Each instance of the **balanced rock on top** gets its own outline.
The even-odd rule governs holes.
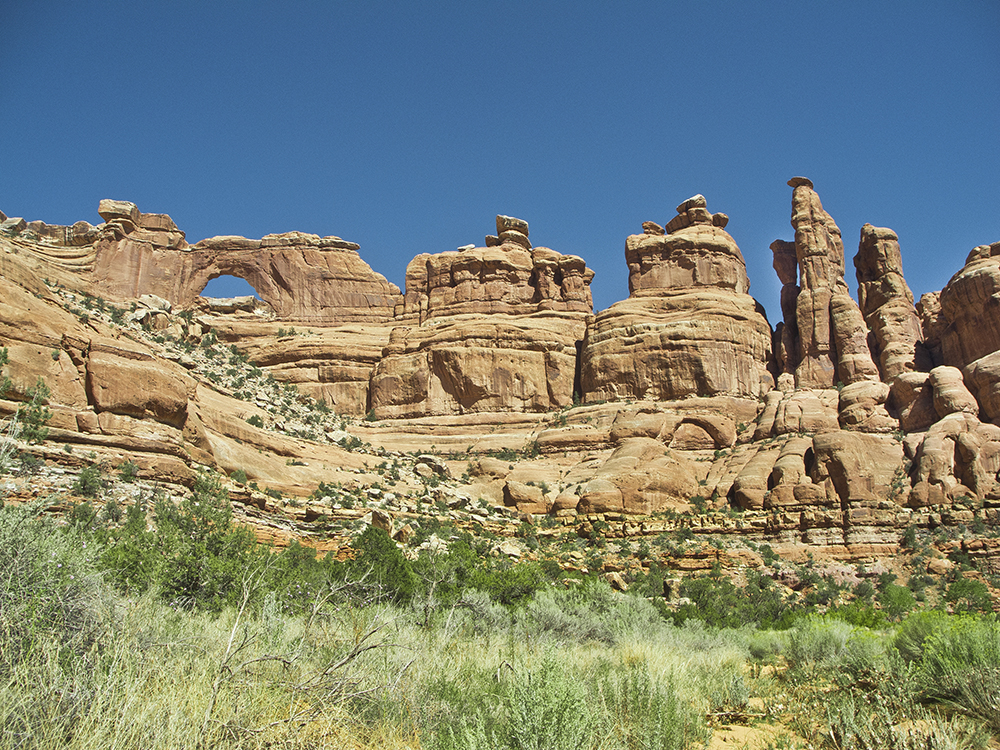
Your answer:
[[[587,401],[641,399],[667,401],[695,395],[726,395],[757,398],[773,388],[774,381],[767,367],[771,357],[771,331],[762,309],[748,293],[749,285],[743,256],[732,237],[723,229],[728,219],[708,211],[704,196],[696,195],[677,206],[677,216],[667,223],[664,234],[657,234],[645,223],[644,233],[628,236],[625,253],[629,271],[630,297],[598,314],[583,345],[581,386]]]

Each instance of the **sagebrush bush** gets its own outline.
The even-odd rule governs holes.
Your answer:
[[[1000,624],[994,615],[981,616],[963,615],[949,618],[926,638],[920,672],[921,685],[926,696],[949,703],[965,713],[987,723],[996,732],[1000,732]]]
[[[841,620],[834,618],[811,615],[798,621],[790,631],[784,655],[792,667],[835,666],[845,652],[847,644],[854,629],[851,625]]]
[[[35,518],[41,507],[37,505],[0,506],[0,657],[0,672],[10,669],[34,650],[37,643],[55,643],[63,657],[70,660],[81,658],[102,634],[114,612],[113,599],[96,568],[96,560],[101,552],[96,543],[71,534],[62,533],[48,518]]]
[[[831,696],[826,702],[826,738],[832,747],[842,750],[971,750],[985,747],[989,739],[988,735],[961,717],[943,717],[913,704],[909,705],[906,712],[908,721],[901,722],[894,711],[879,699],[851,692],[843,692]]]
[[[894,640],[894,646],[906,662],[918,662],[922,660],[924,653],[924,646],[928,637],[933,633],[947,624],[949,617],[941,610],[924,610],[910,613],[898,628]]]
[[[708,739],[708,734],[702,716],[680,695],[674,678],[669,675],[657,678],[651,675],[645,663],[622,664],[609,671],[600,683],[599,689],[603,704],[601,732],[613,747],[625,750],[641,750],[648,748],[667,750],[682,750]]]
[[[464,592],[449,610],[448,615],[444,622],[446,631],[460,630],[469,634],[486,635],[507,632],[512,624],[512,616],[509,609],[493,601],[488,593],[473,588]]]
[[[662,621],[655,607],[643,598],[616,593],[602,579],[587,580],[583,585],[570,589],[542,589],[526,605],[522,620],[527,630],[541,634],[547,634],[566,640],[582,641],[593,640],[610,644],[616,642],[622,635],[660,626]]]
[[[462,700],[465,711],[442,720],[435,733],[434,747],[443,750],[476,750],[490,748],[497,750],[575,750],[591,746],[595,718],[588,704],[586,689],[576,675],[552,652],[547,652],[534,664],[519,662],[497,672],[497,687],[494,694],[486,693],[481,681],[472,701]]]

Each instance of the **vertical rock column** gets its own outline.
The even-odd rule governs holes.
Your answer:
[[[795,230],[794,246],[799,270],[800,289],[795,301],[795,319],[798,330],[798,360],[795,371],[796,387],[830,388],[839,383],[845,385],[866,381],[879,382],[879,375],[867,343],[867,328],[860,310],[850,295],[844,277],[844,254],[840,228],[823,208],[810,180],[796,176],[787,183],[793,188],[791,224]]]
[[[897,235],[890,229],[865,224],[862,229],[858,253],[854,259],[856,271],[860,309],[874,337],[879,359],[879,366],[884,382],[891,383],[899,374],[916,370],[928,370],[930,363],[922,344],[923,335],[911,292],[903,276],[901,255]]]
[[[799,335],[796,314],[796,306],[800,288],[797,283],[798,266],[794,242],[775,240],[770,247],[774,255],[773,266],[782,284],[780,299],[783,321],[778,323],[775,329],[775,356],[779,378],[779,387],[784,387],[782,375],[794,377],[799,361]]]

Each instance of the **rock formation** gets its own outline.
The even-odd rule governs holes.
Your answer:
[[[416,257],[407,268],[405,297],[397,309],[397,320],[404,325],[395,328],[371,379],[370,406],[378,418],[512,411],[543,412],[572,405],[576,381],[577,346],[583,337],[593,305],[589,285],[594,275],[581,258],[530,245],[527,222],[507,216],[497,216],[497,236],[487,237],[487,246]]]
[[[555,311],[592,313],[593,303],[589,286],[594,274],[579,256],[562,254],[543,247],[531,247],[527,222],[509,216],[497,216],[497,236],[486,236],[486,247],[467,246],[457,251],[417,255],[407,267],[405,296],[396,311],[396,321],[423,323],[432,318],[466,314],[487,315],[495,313],[522,315],[543,311]]]
[[[358,245],[336,238],[296,232],[268,235],[259,240],[230,236],[207,239],[190,246],[168,214],[144,214],[131,202],[102,200],[98,210],[105,223],[95,227],[81,221],[71,227],[7,221],[4,225],[7,235],[25,235],[37,241],[28,250],[39,257],[52,278],[67,286],[114,300],[127,300],[151,293],[185,309],[193,305],[208,281],[221,275],[233,275],[247,280],[282,320],[327,323],[372,322],[391,320],[400,290],[371,269],[357,254]]]
[[[964,266],[940,293],[940,313],[939,334],[943,363],[961,368],[971,389],[977,398],[987,419],[1000,421],[1000,241],[987,246],[980,246],[971,251]]]
[[[581,258],[532,245],[527,222],[502,215],[484,245],[416,257],[407,267],[405,295],[368,267],[350,242],[294,232],[261,238],[219,237],[190,245],[167,214],[144,214],[131,202],[101,201],[103,224],[62,227],[0,215],[0,345],[8,352],[0,414],[12,414],[42,378],[50,389],[51,440],[33,449],[52,463],[79,467],[84,451],[111,465],[133,460],[147,477],[190,486],[198,465],[246,471],[248,478],[303,499],[280,510],[260,493],[233,487],[262,538],[287,543],[310,520],[338,512],[353,522],[369,517],[330,500],[305,499],[324,481],[392,505],[408,521],[399,525],[381,508],[369,518],[403,537],[420,516],[447,505],[449,514],[509,535],[519,521],[546,514],[554,526],[574,526],[580,535],[644,536],[687,528],[864,561],[895,552],[905,527],[1000,525],[1000,243],[978,247],[941,293],[924,295],[916,307],[903,277],[898,239],[891,230],[864,225],[856,259],[860,306],[846,291],[841,233],[806,178],[794,178],[792,200],[795,241],[772,244],[784,319],[773,333],[753,297],[741,251],[726,230],[728,216],[710,213],[702,195],[683,202],[665,227],[650,221],[626,241],[630,296],[594,317],[589,286],[594,274]],[[198,296],[209,277],[229,273],[248,279],[265,299],[210,301]],[[406,461],[403,451],[421,453],[404,485],[386,493],[369,463]]]
[[[787,183],[793,188],[791,224],[795,230],[794,248],[799,274],[799,289],[795,297],[794,323],[786,314],[785,328],[793,338],[786,356],[793,356],[796,387],[828,388],[840,383],[845,385],[864,380],[877,381],[879,377],[867,344],[867,329],[860,311],[850,295],[844,279],[844,252],[840,229],[824,209],[810,180],[797,176]],[[791,309],[791,300],[785,301],[786,290],[791,286],[791,272],[788,257],[788,243],[780,242],[771,245],[775,255],[775,266],[785,287],[782,294],[782,310]]]
[[[901,255],[897,235],[890,229],[865,224],[862,228],[858,254],[854,257],[858,286],[859,306],[875,340],[873,350],[877,352],[882,379],[890,385],[898,375],[915,370],[925,371],[930,369],[930,360],[922,343],[923,335],[920,320],[914,307],[913,296],[903,276]]]
[[[773,388],[773,378],[768,369],[771,358],[771,331],[762,309],[748,293],[749,285],[743,256],[732,237],[724,230],[729,217],[708,212],[704,197],[698,195],[679,205],[676,216],[663,229],[652,222],[644,223],[644,233],[628,237],[626,244],[630,297],[600,313],[588,331],[581,363],[583,397],[588,401],[643,399],[666,401],[693,396],[727,395],[756,398]]]

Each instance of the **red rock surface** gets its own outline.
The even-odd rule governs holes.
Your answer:
[[[628,238],[626,243],[630,296],[597,315],[583,345],[581,388],[586,401],[647,399],[667,401],[688,396],[733,395],[758,398],[774,387],[772,375],[768,368],[771,361],[771,332],[761,307],[747,293],[749,285],[743,257],[733,238],[724,230],[723,215],[708,213],[703,196],[695,196],[677,207],[678,215],[668,223],[663,234],[649,231]]]
[[[728,216],[710,213],[701,195],[683,202],[665,227],[651,221],[625,242],[631,296],[594,317],[589,286],[594,274],[579,257],[532,246],[526,221],[501,215],[485,246],[416,257],[408,267],[405,295],[368,267],[350,242],[293,232],[254,240],[225,236],[190,245],[167,214],[144,214],[128,201],[101,201],[103,224],[62,226],[4,218],[0,227],[0,345],[9,352],[1,414],[15,412],[41,377],[50,389],[50,439],[32,449],[51,463],[79,468],[85,460],[136,462],[144,476],[190,485],[198,465],[246,471],[250,479],[304,500],[280,506],[244,487],[234,495],[261,538],[285,544],[331,506],[307,497],[323,480],[378,494],[375,461],[404,461],[403,451],[461,456],[449,462],[435,455],[415,464],[392,512],[376,520],[403,536],[418,503],[464,513],[507,534],[520,517],[548,514],[559,523],[622,538],[689,528],[701,533],[742,535],[799,554],[806,548],[844,559],[870,559],[894,552],[905,528],[1000,523],[1000,314],[1000,243],[977,247],[942,292],[924,296],[916,306],[903,277],[900,246],[893,231],[864,225],[856,259],[860,306],[847,293],[841,232],[806,178],[794,178],[792,221],[796,240],[772,244],[784,320],[773,332],[752,296],[742,254],[727,230]],[[220,273],[246,277],[265,300],[208,301],[197,296],[209,278]],[[321,400],[338,414],[322,433],[309,421],[290,431],[283,423],[307,398]],[[288,385],[265,392],[243,385],[254,367]],[[133,308],[113,324],[96,296]],[[231,345],[247,355],[253,368],[231,354]],[[315,538],[323,549],[337,549],[334,540]],[[357,452],[344,448],[363,441],[373,446]],[[227,367],[241,384],[222,382]],[[432,477],[448,490],[431,494]]]

